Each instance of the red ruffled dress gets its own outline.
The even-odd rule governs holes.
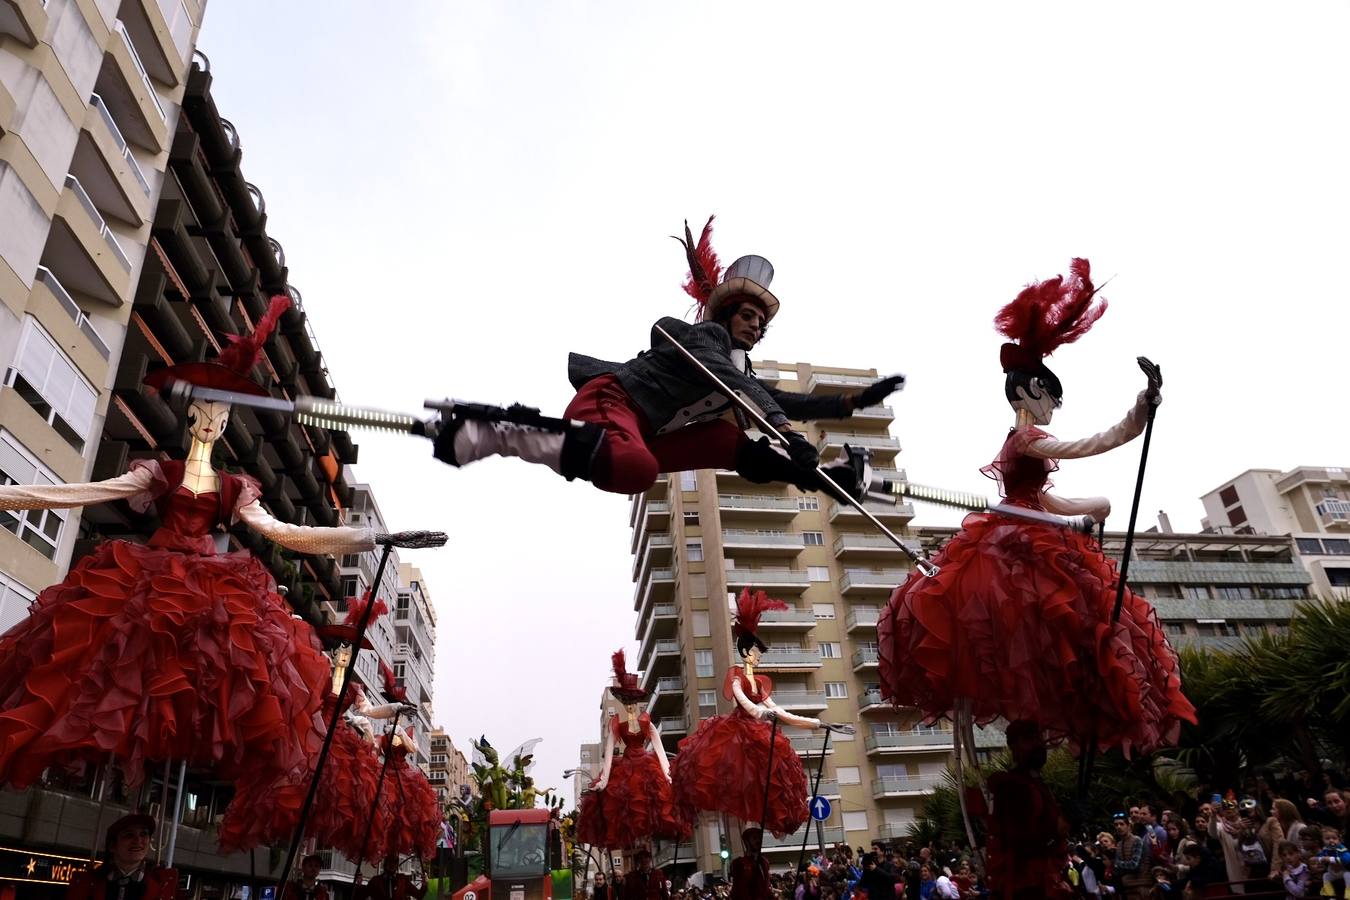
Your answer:
[[[1182,720],[1195,722],[1195,710],[1181,692],[1178,660],[1148,600],[1127,589],[1119,622],[1111,623],[1119,578],[1117,566],[1089,536],[1060,527],[984,513],[967,515],[962,529],[933,560],[942,570],[933,579],[916,572],[894,592],[878,624],[882,695],[898,705],[917,707],[933,719],[952,713],[958,699],[970,699],[975,722],[982,725],[997,718],[1038,720],[1053,739],[1066,738],[1076,744],[1095,734],[1100,746],[1147,751],[1175,740]],[[1041,510],[1041,494],[1058,462],[1026,455],[1028,444],[1050,436],[1035,427],[1012,431],[996,461],[981,471],[999,480],[1008,503]]]
[[[183,759],[227,779],[256,770],[291,771],[317,752],[317,718],[328,690],[329,666],[306,624],[292,617],[264,564],[245,551],[217,555],[211,532],[217,525],[232,523],[241,509],[260,495],[252,478],[219,473],[219,491],[195,495],[182,486],[183,462],[135,461],[131,467],[151,470],[152,489],[129,499],[134,509],[156,505],[162,524],[146,545],[109,540],[79,562],[63,581],[41,592],[27,617],[0,638],[0,782],[18,788],[34,782],[49,765],[70,769],[114,758],[132,784],[141,782],[146,763]]]
[[[407,760],[410,750],[406,743],[390,746],[391,742],[386,734],[383,744],[392,755],[380,794],[383,821],[387,823],[384,853],[405,856],[416,854],[419,859],[428,859],[436,855],[437,843],[442,833],[443,816],[436,793],[421,769]]]
[[[576,828],[579,842],[608,849],[623,849],[633,847],[653,839],[684,841],[691,836],[691,826],[677,815],[673,791],[655,752],[647,750],[647,737],[651,723],[649,715],[643,712],[638,719],[639,732],[635,734],[627,728],[626,721],[617,716],[611,717],[610,726],[615,745],[623,747],[623,754],[612,759],[609,782],[604,790],[585,793],[581,798]]]
[[[671,770],[677,806],[683,819],[692,822],[698,811],[723,812],[745,822],[760,822],[763,828],[780,837],[795,831],[808,819],[808,786],[804,768],[788,737],[779,728],[774,738],[771,773],[768,769],[772,723],[755,718],[738,705],[729,713],[703,719],[695,733],[683,739]],[[723,688],[724,698],[733,699],[732,686],[738,679],[746,697],[757,704],[771,696],[772,681],[762,674],[748,679],[742,666],[729,669]],[[768,806],[765,814],[766,777],[768,781]]]

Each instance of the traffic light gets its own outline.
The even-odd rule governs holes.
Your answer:
[[[727,834],[723,833],[719,833],[720,847],[720,858],[725,861],[731,857]]]

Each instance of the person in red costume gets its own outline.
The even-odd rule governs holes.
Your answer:
[[[734,629],[737,649],[744,665],[729,669],[723,687],[724,698],[735,702],[732,712],[703,719],[695,733],[681,740],[672,773],[677,806],[683,819],[692,822],[699,811],[723,812],[744,821],[760,821],[763,828],[779,836],[796,831],[807,820],[807,783],[804,768],[788,737],[770,724],[775,720],[794,727],[813,729],[827,728],[852,734],[852,726],[828,724],[788,712],[771,700],[772,681],[753,672],[767,646],[754,634],[764,611],[788,609],[786,603],[746,589],[739,595]]]
[[[667,881],[663,872],[654,868],[651,851],[644,848],[637,851],[634,857],[637,868],[629,872],[624,878],[621,895],[624,900],[670,900],[670,893]]]
[[[625,708],[625,717],[611,716],[606,736],[601,773],[582,794],[576,828],[579,843],[612,850],[625,849],[654,838],[683,841],[690,837],[691,827],[676,814],[668,762],[661,737],[646,711],[639,714],[639,705],[647,700],[650,692],[639,688],[637,674],[627,672],[624,651],[618,650],[611,657],[615,683],[608,690]],[[622,747],[622,754],[615,758],[615,746]]]
[[[225,779],[291,772],[319,751],[316,719],[327,691],[328,665],[305,623],[293,617],[264,564],[246,551],[218,553],[214,533],[240,522],[284,547],[303,553],[349,553],[372,549],[376,536],[367,528],[297,526],[277,521],[260,504],[261,489],[255,479],[216,470],[211,451],[230,417],[229,405],[197,400],[186,411],[192,443],[186,461],[140,459],[121,477],[90,484],[0,487],[0,510],[72,508],[124,498],[137,511],[156,507],[161,524],[145,545],[110,539],[78,562],[63,581],[41,592],[26,618],[0,638],[0,784],[22,789],[51,767],[70,770],[111,759],[132,786],[141,783],[146,763],[180,760]],[[157,370],[145,379],[154,388],[170,379],[265,396],[267,391],[249,378],[266,338],[290,300],[278,296],[251,335],[235,338],[215,362],[192,363]]]
[[[391,853],[384,860],[382,873],[373,877],[363,889],[358,887],[354,895],[359,900],[421,900],[425,895],[427,888],[425,881],[415,882],[409,875],[398,872],[399,858]]]
[[[317,854],[311,854],[304,857],[301,864],[301,875],[299,879],[288,884],[281,894],[280,900],[329,900],[330,895],[328,889],[318,879],[322,866],[322,858]]]
[[[118,819],[106,831],[105,849],[107,854],[104,862],[94,869],[76,873],[67,889],[66,900],[175,900],[179,874],[174,870],[147,863],[151,837],[155,829],[155,820],[148,815],[132,814]]]
[[[1153,609],[1144,597],[1126,588],[1120,619],[1112,621],[1119,579],[1117,567],[1090,536],[1057,525],[974,512],[933,561],[941,568],[935,578],[915,573],[894,592],[878,624],[882,694],[897,705],[919,707],[931,720],[951,714],[982,725],[997,718],[1037,720],[1053,740],[1068,739],[1076,745],[1095,737],[1099,747],[1147,752],[1176,738],[1182,721],[1195,722],[1195,710],[1181,692],[1179,664]],[[1062,442],[1044,431],[1063,396],[1062,384],[1042,359],[1056,348],[1083,336],[1106,309],[1105,301],[1096,304],[1087,260],[1074,259],[1069,278],[1057,277],[1028,287],[998,313],[995,326],[1012,341],[1002,346],[1005,394],[1017,417],[996,460],[981,471],[998,481],[1007,503],[1053,514],[1086,515],[1100,523],[1111,508],[1106,498],[1070,499],[1050,493],[1049,477],[1061,459],[1099,455],[1141,434],[1151,405],[1162,399],[1152,382],[1118,424],[1090,438]]]
[[[1010,723],[1006,732],[1007,743],[1014,764],[1011,770],[994,774],[988,780],[991,803],[988,825],[988,871],[992,900],[1041,900],[1045,898],[1070,898],[1071,892],[1061,876],[1068,859],[1066,839],[1068,827],[1050,790],[1041,779],[1041,770],[1046,760],[1046,745],[1038,724],[1025,719]]]
[[[750,827],[741,832],[745,853],[733,861],[730,868],[731,886],[731,900],[770,900],[772,893],[769,876],[770,872],[768,861],[762,856],[761,849],[763,832],[761,828]]]

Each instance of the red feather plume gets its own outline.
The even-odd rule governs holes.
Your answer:
[[[343,625],[355,626],[359,623],[370,601],[370,592],[366,591],[360,599],[349,600],[347,613],[343,621]],[[374,608],[370,616],[370,623],[380,616],[388,612],[387,604],[382,600],[376,599]]]
[[[696,245],[686,219],[685,223],[685,238],[675,237],[685,248],[689,269],[682,286],[685,291],[695,300],[699,310],[697,318],[701,320],[708,301],[720,280],[722,267],[717,254],[711,245],[712,226],[715,216],[710,216],[701,233]]]
[[[282,315],[291,305],[291,299],[284,295],[272,296],[267,312],[255,324],[253,331],[248,335],[227,335],[229,343],[220,353],[218,363],[242,375],[247,376],[260,359],[263,346]]]
[[[627,690],[637,689],[638,685],[638,676],[634,673],[629,673],[626,669],[626,657],[623,649],[615,651],[611,658],[613,670],[617,687]]]
[[[1059,276],[1026,286],[1015,299],[1000,310],[994,320],[996,330],[1015,343],[1003,345],[1001,356],[1004,369],[1033,367],[1060,346],[1073,342],[1085,334],[1107,309],[1106,299],[1093,304],[1096,291],[1091,280],[1089,260],[1076,258],[1071,261],[1069,277]]]
[[[744,634],[755,634],[762,614],[767,611],[778,610],[786,610],[790,608],[784,601],[770,598],[763,590],[756,591],[752,594],[749,588],[744,588],[738,598],[733,634],[738,638]]]
[[[379,666],[385,695],[399,702],[407,702],[406,688],[397,684],[395,673],[384,660],[379,660]]]

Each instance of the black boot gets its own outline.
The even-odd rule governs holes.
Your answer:
[[[815,469],[806,469],[796,465],[765,436],[757,440],[743,442],[737,450],[736,471],[748,481],[759,484],[777,482],[792,484],[802,490],[825,493],[840,501],[844,500],[821,479]],[[867,451],[846,446],[844,454],[839,461],[823,467],[824,472],[846,493],[857,499],[861,487],[865,486],[870,476]]]

